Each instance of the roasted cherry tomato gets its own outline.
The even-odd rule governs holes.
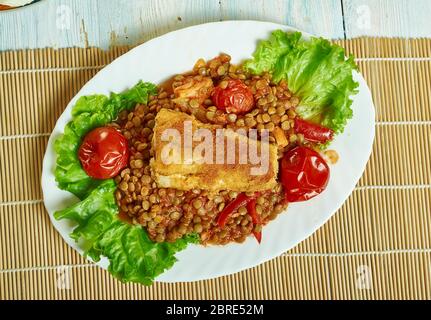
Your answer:
[[[84,170],[91,177],[98,179],[107,179],[116,176],[123,168],[127,166],[129,155],[128,143],[125,137],[115,129],[111,127],[101,127],[93,130],[86,135],[78,151],[78,155]]]
[[[325,143],[332,140],[334,135],[334,131],[328,128],[315,124],[306,121],[296,117],[294,127],[296,133],[303,134],[305,139],[311,142],[321,143]]]
[[[242,114],[250,111],[253,107],[254,103],[254,99],[253,95],[251,91],[245,83],[237,79],[229,80],[228,79],[226,88],[223,89],[220,85],[215,88],[212,95],[212,100],[216,107],[221,110],[225,111],[228,113]]]
[[[320,154],[313,150],[305,147],[297,147],[286,153],[281,161],[281,181],[284,188],[287,202],[297,202],[306,201],[315,197],[324,191],[328,183],[330,175],[330,170],[328,165],[320,155]]]

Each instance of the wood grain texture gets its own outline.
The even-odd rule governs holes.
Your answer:
[[[95,29],[98,23],[96,13],[96,1],[75,1],[54,0],[50,1],[45,1],[26,7],[15,10],[2,12],[0,16],[1,22],[0,36],[1,50],[20,48],[54,47],[56,48],[70,46],[84,46],[86,38],[85,33],[85,28],[90,28]],[[99,38],[97,34],[93,32],[88,37],[89,43],[98,43]],[[80,26],[84,20],[84,27]]]
[[[336,39],[345,37],[344,36],[341,1],[337,0],[323,0],[319,1],[311,0],[279,0],[275,1],[259,0],[221,0],[221,7],[222,19],[227,20],[256,20],[269,21],[288,25],[307,32],[320,36]]]
[[[114,1],[98,0],[98,7],[100,44],[104,48],[108,46],[124,44],[125,45],[135,45],[168,32],[189,26],[209,22],[220,21],[220,8],[217,0],[138,0],[119,0]],[[109,34],[109,41],[105,40]],[[113,7],[117,7],[113,12]]]
[[[431,37],[431,21],[430,17],[431,11],[431,0],[343,0],[346,30],[347,37],[352,38],[362,36],[401,37]]]
[[[54,47],[54,48],[95,46],[106,49],[114,45],[136,45],[161,34],[188,26],[208,22],[223,20],[251,19],[276,22],[289,25],[316,35],[337,39],[344,38],[343,17],[343,6],[346,37],[356,37],[361,35],[378,36],[431,37],[431,19],[427,18],[431,10],[431,1],[426,0],[209,0],[50,0],[16,10],[0,13],[0,51],[20,49]]]
[[[112,46],[122,44],[135,45],[172,30],[180,29],[191,25],[220,20],[220,6],[218,0],[94,0],[90,1],[78,0],[50,0],[16,10],[0,14],[0,50],[53,47],[57,48],[94,46],[106,49]]]

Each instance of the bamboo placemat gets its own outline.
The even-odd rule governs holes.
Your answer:
[[[150,287],[119,283],[106,272],[92,265],[67,246],[53,227],[43,206],[40,182],[42,159],[49,135],[57,119],[71,98],[99,69],[129,49],[115,48],[108,52],[92,49],[37,50],[0,53],[0,181],[0,299],[245,299],[408,299],[431,299],[431,77],[431,40],[367,39],[340,41],[349,53],[355,53],[360,68],[372,90],[377,110],[376,140],[373,153],[366,172],[354,192],[337,214],[313,236],[293,250],[274,260],[247,271],[218,279],[194,283],[174,284],[157,283]]]

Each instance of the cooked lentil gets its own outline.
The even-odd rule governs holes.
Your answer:
[[[222,245],[232,242],[243,242],[250,235],[261,230],[262,226],[254,226],[246,207],[241,207],[230,216],[226,225],[222,230],[217,224],[217,217],[224,208],[238,196],[238,192],[228,191],[211,194],[204,190],[183,191],[171,189],[158,188],[151,176],[149,162],[152,155],[151,143],[156,114],[162,107],[193,114],[202,122],[217,124],[232,128],[239,127],[266,129],[270,130],[270,142],[275,142],[274,129],[278,135],[282,129],[288,144],[279,146],[279,155],[300,143],[306,144],[303,138],[295,134],[292,121],[296,117],[295,108],[299,103],[299,99],[290,92],[286,82],[282,81],[278,84],[273,83],[269,74],[259,76],[249,75],[239,66],[230,64],[230,56],[223,54],[207,62],[199,58],[191,72],[175,76],[168,85],[160,86],[158,95],[150,97],[148,105],[138,105],[131,112],[123,111],[113,125],[120,129],[128,141],[131,154],[128,167],[122,170],[115,180],[118,186],[115,195],[122,216],[127,216],[146,228],[151,239],[157,242],[169,241],[173,242],[187,233],[199,233],[202,244],[215,244]],[[227,87],[229,79],[242,79],[252,92],[256,103],[256,107],[245,115],[227,114],[217,109],[209,98],[200,101],[193,98],[175,102],[174,88],[190,85],[208,75],[216,86]],[[280,183],[275,190],[262,191],[257,199],[256,211],[260,216],[263,226],[276,218],[287,206],[284,202],[283,188]]]

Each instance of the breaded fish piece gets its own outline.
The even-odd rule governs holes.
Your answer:
[[[240,192],[252,192],[269,190],[275,187],[277,183],[278,167],[277,146],[271,144],[251,139],[232,130],[224,129],[216,125],[205,124],[199,121],[193,116],[176,111],[161,109],[156,116],[152,145],[153,144],[154,157],[151,161],[152,175],[160,188],[172,188],[181,190],[202,189],[214,192],[225,190],[230,190]],[[203,139],[196,139],[187,145],[185,144],[186,138],[198,133],[199,129],[206,129],[207,141],[211,144],[211,148],[203,150],[196,151]],[[263,161],[259,164],[256,160],[252,161],[248,159],[248,150],[254,148],[260,156],[266,154],[266,166],[262,166]],[[240,157],[240,141],[249,148],[245,153],[246,159]],[[168,136],[174,132],[177,134]],[[211,138],[207,135],[211,133]],[[230,159],[228,150],[230,150]]]
[[[174,102],[180,104],[191,99],[196,99],[199,103],[203,103],[211,94],[214,88],[213,82],[211,78],[197,75],[199,76],[187,76],[182,80],[183,84],[173,89],[175,96]]]

